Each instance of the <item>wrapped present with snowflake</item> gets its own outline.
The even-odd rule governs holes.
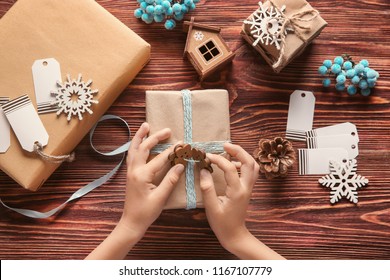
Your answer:
[[[318,36],[327,23],[320,15],[318,11],[311,6],[306,0],[296,0],[292,1],[282,0],[267,0],[269,1],[259,2],[259,8],[246,19],[243,24],[241,34],[245,40],[255,48],[272,68],[275,72],[279,72],[286,66],[296,57],[302,53],[306,47],[312,40]]]
[[[7,100],[18,100],[24,94],[29,95],[21,98],[27,104],[32,103],[30,113],[36,111],[40,114],[36,118],[41,121],[48,135],[48,144],[38,146],[35,153],[23,150],[13,132],[10,138],[10,146],[5,153],[0,153],[0,168],[26,189],[36,191],[59,166],[60,156],[69,155],[88,132],[147,63],[150,58],[150,45],[96,2],[92,0],[33,0],[18,0],[10,10],[0,19],[0,38],[2,45],[0,60],[0,75],[5,82],[0,83],[0,92],[6,94]],[[37,90],[47,83],[47,78],[44,74],[38,83],[33,77],[34,65],[42,69],[50,68],[54,59],[58,62],[58,76],[49,87],[53,90],[43,91]],[[41,96],[52,102],[40,102]],[[49,79],[54,73],[50,72]]]

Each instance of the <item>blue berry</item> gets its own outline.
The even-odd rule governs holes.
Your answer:
[[[352,63],[349,61],[345,61],[347,62],[344,62],[343,66],[345,70],[349,70],[352,69]]]
[[[322,83],[324,87],[329,87],[331,83],[331,80],[328,78],[324,78],[326,79],[323,79]]]
[[[145,13],[144,13],[141,18],[142,18],[142,19],[145,23],[150,24],[153,22],[153,16],[149,14]]]
[[[343,64],[344,60],[341,56],[339,56],[334,59],[334,63],[340,65],[341,66]]]
[[[193,2],[189,8],[190,12],[191,11],[196,9],[196,4],[194,3]]]
[[[331,68],[332,64],[333,64],[331,60],[324,60],[323,65],[324,66],[328,68],[328,69]]]
[[[193,1],[195,4],[200,2],[200,0],[193,0]]]
[[[174,15],[174,19],[180,21],[184,18],[184,14],[182,13],[178,13]]]
[[[155,9],[153,5],[149,5],[150,6],[147,6],[145,11],[147,12],[145,13],[152,14],[153,14]]]
[[[337,76],[336,80],[337,84],[344,84],[346,82],[346,78],[345,75],[340,74],[340,75]]]
[[[365,59],[364,59],[359,62],[359,63],[363,65],[364,67],[368,67],[369,66],[369,62]]]
[[[144,1],[148,4],[153,4],[154,2],[154,0],[146,0]]]
[[[141,4],[143,2],[145,2],[145,0],[137,0],[137,2]]]
[[[176,24],[176,22],[172,19],[168,19],[165,23],[165,25],[164,25],[166,29],[171,30],[174,28],[175,28]]]
[[[184,0],[184,4],[189,7],[193,4],[193,0]]]
[[[360,81],[360,77],[358,76],[354,76],[351,80],[352,83],[354,84],[358,84]]]
[[[161,15],[164,11],[164,10],[162,6],[163,5],[156,5],[154,8],[154,14],[157,15]]]
[[[165,10],[169,9],[171,6],[170,2],[166,0],[164,0],[161,4]]]
[[[357,91],[357,89],[354,85],[350,85],[347,87],[347,91],[349,95],[355,95]]]
[[[359,74],[364,72],[364,68],[365,68],[362,64],[358,63],[360,64],[355,65],[354,70],[355,68],[356,73]]]
[[[182,7],[179,3],[175,3],[172,7],[173,8],[173,12],[176,13],[180,13],[182,8]]]
[[[365,96],[369,96],[371,92],[370,88],[365,88],[367,89],[362,89],[361,91],[361,95]]]
[[[173,15],[173,11],[172,7],[171,7],[167,9],[165,13],[167,16],[172,16]]]
[[[154,15],[154,21],[158,23],[163,22],[165,18],[163,15]]]
[[[189,9],[185,4],[182,4],[181,7],[182,7],[181,12],[185,14],[186,13],[190,10]]]
[[[144,12],[143,11],[141,8],[139,8],[134,11],[134,16],[137,18],[141,18]]]
[[[368,88],[368,84],[366,80],[361,80],[359,83],[359,88],[364,89]]]
[[[143,1],[140,5],[140,8],[145,11],[148,6],[148,3],[144,2]]]
[[[318,73],[323,76],[327,74],[327,69],[328,71],[327,67],[322,65],[322,67],[321,65],[318,69]]]
[[[332,73],[337,74],[341,72],[341,66],[338,64],[333,64],[331,68]]]
[[[368,83],[368,87],[370,88],[374,88],[376,84],[376,79],[375,81],[373,80],[368,80],[367,83]]]
[[[163,1],[164,0],[155,0],[155,4],[157,5],[161,5]]]
[[[346,72],[346,76],[349,78],[353,78],[356,74],[356,73],[354,69],[350,69]]]
[[[335,87],[337,91],[343,91],[345,88],[345,84],[336,84]]]
[[[371,69],[370,68],[367,72],[367,78],[372,79],[372,78],[376,78],[376,71]]]

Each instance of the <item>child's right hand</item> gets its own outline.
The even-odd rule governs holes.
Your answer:
[[[225,179],[227,184],[226,195],[217,197],[212,176],[206,169],[201,170],[200,182],[207,218],[212,229],[216,235],[222,246],[229,250],[229,246],[235,242],[248,232],[245,223],[246,214],[247,208],[253,187],[258,177],[259,167],[255,161],[242,147],[227,143],[224,147],[226,152],[237,159],[241,164],[241,176],[239,176],[235,164],[221,156],[212,154],[206,154],[210,161],[218,166],[225,174]]]
[[[247,229],[245,223],[246,214],[253,186],[258,178],[259,170],[259,166],[251,156],[240,146],[227,143],[224,147],[226,152],[237,159],[241,165],[241,176],[238,175],[236,165],[220,155],[207,154],[207,157],[224,172],[227,185],[225,196],[217,196],[214,185],[213,179],[209,171],[205,169],[201,170],[200,177],[200,185],[202,192],[207,218],[212,229],[223,247],[240,258],[245,259],[284,259],[281,256],[255,238]]]

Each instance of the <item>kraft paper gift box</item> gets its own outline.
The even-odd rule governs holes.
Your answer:
[[[322,29],[326,27],[327,23],[311,5],[306,0],[274,0],[270,1],[264,1],[262,5],[262,10],[271,9],[274,16],[270,17],[268,13],[265,13],[258,19],[262,24],[260,33],[255,32],[255,28],[252,23],[244,22],[241,33],[242,37],[258,52],[272,68],[275,72],[279,72],[295,58],[301,54],[305,49],[307,45],[321,33]],[[292,22],[286,25],[287,29],[287,34],[285,38],[285,43],[279,41],[275,44],[271,43],[273,34],[280,32],[283,20],[287,18]],[[250,22],[256,17],[255,14],[260,8],[246,19]],[[274,14],[280,11],[285,15],[278,19]],[[253,44],[258,38],[253,35],[258,35],[262,38],[254,47]],[[279,43],[279,49],[276,47]],[[284,50],[282,50],[284,43]]]
[[[39,115],[49,135],[49,143],[44,149],[45,153],[55,155],[69,154],[127,86],[150,59],[150,45],[93,0],[19,0],[14,5],[3,17],[0,21],[0,39],[1,43],[0,62],[0,96],[6,96],[13,99],[27,93],[35,106],[35,95],[32,74],[32,66],[35,60],[49,58],[54,58],[60,63],[63,82],[68,73],[75,80],[80,72],[83,76],[83,80],[93,79],[92,88],[100,91],[94,98],[100,102],[92,105],[93,115],[85,114],[81,121],[74,117],[69,124],[65,115],[58,116],[54,113]],[[11,146],[5,154],[0,154],[0,168],[21,185],[30,190],[36,190],[43,184],[59,165],[45,162],[36,155],[24,151],[13,133],[11,133]]]
[[[229,101],[228,92],[225,90],[195,90],[191,91],[192,105],[192,142],[225,141],[230,141],[230,128]],[[164,128],[169,128],[173,131],[171,137],[163,142],[174,144],[180,141],[184,141],[184,119],[183,99],[181,91],[146,91],[146,119],[150,126],[150,135]],[[185,174],[183,174],[165,206],[166,209],[178,209],[187,207],[185,180]],[[214,166],[214,171],[212,174],[218,196],[225,194],[226,183],[223,172],[218,168]],[[203,207],[201,192],[199,185],[199,168],[195,165],[194,172],[196,199],[196,207]]]

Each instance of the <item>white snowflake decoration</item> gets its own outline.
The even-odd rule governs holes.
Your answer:
[[[259,2],[259,9],[255,11],[251,19],[243,21],[246,24],[250,24],[251,34],[256,39],[253,43],[253,46],[255,46],[260,42],[265,45],[274,45],[280,51],[282,41],[281,34],[281,30],[285,19],[283,15],[272,5],[265,7],[262,2]],[[286,28],[283,33],[287,34],[287,31],[291,31],[291,28]],[[280,9],[283,13],[286,7],[284,6]]]
[[[57,82],[58,90],[51,93],[56,97],[56,101],[54,101],[54,105],[58,105],[58,110],[56,114],[59,115],[63,113],[67,114],[67,118],[68,122],[71,120],[72,116],[78,116],[79,120],[83,120],[83,114],[86,112],[93,115],[93,111],[89,108],[94,104],[98,104],[98,101],[93,99],[94,95],[98,93],[98,90],[92,90],[91,88],[92,80],[87,81],[86,83],[82,81],[82,76],[83,75],[79,74],[78,79],[73,81],[70,76],[71,75],[67,75],[67,80],[65,83]]]
[[[194,39],[197,41],[202,41],[204,37],[204,34],[200,31],[196,31],[194,34]]]
[[[358,203],[358,196],[357,189],[362,187],[368,184],[368,179],[360,175],[356,175],[357,165],[357,161],[353,159],[344,163],[339,163],[335,161],[330,161],[330,174],[323,177],[318,180],[320,184],[331,189],[330,196],[330,202],[335,203],[339,201],[341,197],[345,197],[354,203]]]

